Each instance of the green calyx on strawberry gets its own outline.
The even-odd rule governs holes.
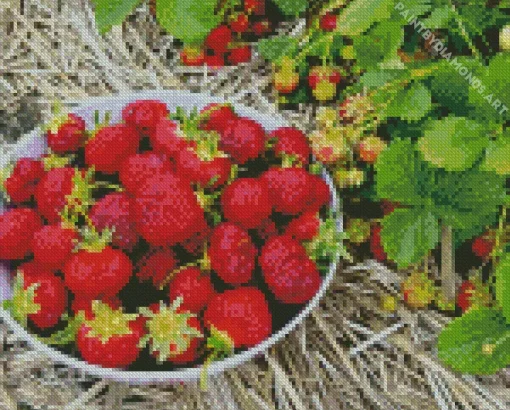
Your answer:
[[[281,94],[289,94],[293,92],[297,87],[299,83],[299,75],[297,71],[295,61],[286,56],[282,58],[280,65],[274,67],[273,83],[276,90]]]
[[[13,287],[12,299],[4,301],[4,308],[8,309],[16,320],[24,326],[27,327],[27,320],[29,315],[36,314],[41,310],[41,305],[35,302],[36,291],[40,284],[38,283],[33,283],[26,287],[25,286],[24,273],[18,270]]]
[[[120,309],[112,309],[109,305],[98,300],[94,300],[92,303],[92,309],[93,317],[84,321],[84,325],[90,329],[86,337],[94,337],[99,339],[103,344],[109,341],[112,337],[128,335],[132,334],[130,323],[138,319],[139,315],[135,314],[129,314],[125,313]]]
[[[56,168],[62,168],[68,166],[72,160],[72,156],[69,155],[65,156],[53,153],[43,156],[42,161],[45,171],[49,171]]]
[[[349,169],[341,168],[334,172],[334,179],[338,187],[343,188],[352,188],[361,186],[365,180],[365,174],[363,170],[356,168]]]
[[[320,224],[318,233],[311,241],[305,242],[304,246],[309,256],[318,263],[324,261],[333,260],[337,257],[337,253],[341,252],[341,247],[345,238],[343,234],[338,229],[335,218],[331,215],[325,220],[320,222]]]
[[[311,68],[308,77],[308,83],[315,98],[319,101],[329,101],[335,97],[337,90],[337,86],[341,79],[340,71],[336,68],[327,66],[317,66]]]
[[[350,218],[347,222],[346,232],[348,236],[349,242],[359,245],[366,242],[370,239],[371,227],[370,222],[359,218]]]
[[[436,296],[436,287],[431,279],[429,279],[428,275],[422,272],[412,272],[409,276],[401,285],[401,288],[403,295],[404,302],[409,306],[413,308],[424,308],[434,301]]]
[[[82,228],[82,234],[83,240],[75,249],[75,251],[81,250],[85,250],[89,252],[101,252],[104,248],[108,246],[112,243],[114,230],[112,227],[112,229],[106,228],[101,231],[99,231],[92,226]]]
[[[152,354],[156,355],[158,362],[165,362],[173,356],[179,355],[187,351],[193,338],[202,338],[203,334],[195,326],[191,326],[188,322],[190,318],[196,317],[196,315],[179,309],[183,299],[179,297],[168,307],[162,301],[155,313],[151,308],[144,308],[140,309],[140,313],[147,319],[146,326],[149,332],[140,341],[139,347],[143,349],[148,343]]]

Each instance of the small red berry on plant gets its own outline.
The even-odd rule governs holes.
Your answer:
[[[320,27],[323,31],[324,31],[328,32],[333,31],[337,28],[337,15],[334,14],[330,12],[329,12],[320,17],[319,23]]]
[[[215,55],[223,54],[227,52],[228,47],[232,40],[232,32],[228,26],[224,25],[220,25],[210,31],[209,35],[205,38],[205,44],[207,48],[214,51]]]
[[[160,120],[167,117],[169,113],[168,109],[165,103],[155,100],[138,100],[127,105],[122,112],[122,118],[126,124],[143,133],[150,133],[153,131]],[[131,137],[127,135],[123,138],[128,139]]]

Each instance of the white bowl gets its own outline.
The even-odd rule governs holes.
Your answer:
[[[92,376],[134,384],[161,383],[194,381],[199,380],[203,366],[167,371],[130,371],[100,367],[71,356],[41,342],[14,320],[8,311],[0,308],[0,315],[17,337],[36,350],[46,355],[53,361],[82,371]],[[199,94],[182,91],[157,91],[152,92],[134,93],[109,97],[92,98],[69,109],[84,118],[89,129],[93,127],[94,110],[99,110],[101,114],[106,111],[112,111],[112,121],[120,120],[121,109],[128,103],[138,99],[157,99],[166,103],[171,111],[179,106],[188,111],[196,107],[200,109],[211,102],[224,102],[226,101],[206,94]],[[263,353],[297,327],[318,303],[325,293],[335,274],[340,256],[338,252],[325,276],[318,292],[295,317],[282,328],[261,343],[245,351],[238,353],[231,357],[212,363],[207,370],[209,375],[219,374],[228,369],[233,368]],[[18,141],[15,148],[8,157],[0,159],[0,167],[5,166],[8,162],[21,157],[39,157],[46,148],[40,127],[24,136]],[[257,120],[269,131],[288,124],[280,115],[264,114],[236,103],[235,110],[240,114]],[[0,302],[11,297],[11,283],[7,265],[0,263]],[[332,194],[331,205],[336,212],[338,232],[343,230],[342,220],[339,208],[339,200],[333,182],[325,171],[323,175],[330,188]],[[4,206],[0,198],[0,214]]]

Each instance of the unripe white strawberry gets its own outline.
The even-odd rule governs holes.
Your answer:
[[[379,154],[386,148],[386,143],[381,139],[375,136],[370,136],[365,138],[359,143],[358,147],[358,151],[360,159],[364,162],[371,164],[375,163]]]
[[[294,61],[290,58],[286,56],[282,60],[280,66],[274,68],[273,82],[275,89],[281,94],[288,94],[294,91],[297,87],[299,83],[299,74],[297,73]]]
[[[337,90],[337,85],[341,79],[340,72],[335,67],[322,66],[318,66],[311,69],[308,76],[308,82],[314,96],[319,101],[327,101],[332,99],[335,97]]]

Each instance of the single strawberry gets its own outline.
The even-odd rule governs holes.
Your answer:
[[[138,192],[133,201],[133,209],[137,230],[145,240],[154,246],[161,246],[172,245],[188,240],[198,229],[205,229],[206,223],[203,209],[199,205],[198,200],[190,186],[184,181],[172,174],[160,174],[149,178]]]
[[[328,12],[320,17],[319,21],[319,25],[322,30],[328,32],[330,32],[336,30],[337,26],[337,15],[334,14],[330,12]]]
[[[225,66],[225,54],[214,54],[212,55],[206,55],[205,58],[205,65],[206,65],[210,68],[216,69]]]
[[[183,364],[195,361],[199,355],[199,349],[203,341],[202,325],[196,315],[184,310],[180,306],[182,300],[179,298],[172,302],[171,306],[167,306],[162,302],[158,305],[153,305],[148,308],[144,308],[140,309],[140,313],[144,316],[148,332],[140,341],[140,347],[149,346],[152,355],[156,358],[159,363],[167,362],[171,362],[175,364]]]
[[[200,123],[199,128],[203,130],[211,131],[215,131],[222,135],[229,122],[238,118],[231,105],[229,104],[211,103],[203,108],[200,112]]]
[[[290,221],[286,228],[285,233],[300,241],[309,241],[313,239],[318,235],[320,226],[320,219],[318,213],[313,211],[311,212],[306,212],[300,215],[294,219]]]
[[[245,164],[248,160],[257,158],[264,152],[266,136],[263,127],[257,122],[248,118],[240,117],[235,120],[229,122],[223,133],[221,135],[219,148],[232,157],[233,161],[239,164]]]
[[[237,65],[243,63],[250,62],[252,55],[252,51],[250,45],[245,45],[243,46],[239,46],[231,48],[229,50],[227,57],[228,62],[233,65]]]
[[[249,21],[248,16],[244,13],[240,13],[236,15],[235,15],[230,22],[230,27],[232,31],[238,34],[240,34],[244,33],[248,30],[249,26]]]
[[[169,297],[171,301],[175,300],[180,297],[182,298],[181,309],[195,313],[199,312],[204,308],[215,293],[210,276],[209,272],[204,272],[197,266],[191,266],[178,270],[172,278],[169,284]]]
[[[134,154],[126,158],[122,163],[120,168],[119,177],[123,187],[130,193],[134,194],[147,179],[156,173],[166,173],[171,171],[172,169],[170,162],[163,155],[152,152],[145,152],[138,154]]]
[[[221,199],[223,214],[226,220],[237,224],[245,229],[254,229],[261,225],[263,221],[269,217],[271,213],[271,206],[267,184],[262,178],[240,178],[235,180],[224,189]]]
[[[59,119],[57,123],[52,124],[51,128],[47,132],[47,143],[49,148],[54,152],[60,154],[71,152],[76,152],[83,144],[86,139],[86,125],[84,120],[80,117],[74,114],[68,114],[65,118]]]
[[[261,37],[271,32],[272,28],[271,29],[271,24],[268,19],[265,18],[261,20],[254,22],[252,26],[252,30],[255,35]]]
[[[229,179],[232,166],[231,160],[225,156],[220,156],[222,153],[209,153],[199,149],[189,147],[180,152],[176,158],[176,164],[177,174],[180,178],[188,181],[193,184],[195,184],[202,188],[210,188],[214,189],[224,184]],[[204,142],[210,142],[210,140]]]
[[[266,241],[261,250],[258,262],[263,271],[271,271],[275,265],[280,265],[284,261],[295,258],[304,260],[308,257],[305,249],[299,241],[288,235],[280,235],[272,237]]]
[[[227,52],[228,47],[232,40],[232,32],[228,26],[224,25],[219,25],[219,26],[211,30],[205,40],[205,45],[208,49],[213,50],[215,54],[222,54]]]
[[[321,177],[317,175],[310,174],[308,178],[309,180],[309,184],[311,187],[311,194],[306,204],[305,210],[311,212],[318,212],[323,207],[329,204],[331,200],[331,190],[329,186],[325,180]]]
[[[44,176],[45,172],[43,162],[39,160],[28,158],[21,158],[16,163],[9,176],[5,180],[3,186],[10,200],[15,203],[23,203],[31,200],[35,193],[36,186],[40,179]]]
[[[123,161],[131,155],[135,154],[138,150],[140,140],[140,136],[134,127],[123,124],[108,126],[99,129],[87,142],[85,146],[85,161],[88,167],[93,167],[97,171],[112,174],[118,172]]]
[[[404,302],[409,306],[413,308],[423,308],[429,305],[435,299],[436,290],[433,281],[424,273],[415,272],[410,274],[408,278],[401,284],[401,289],[403,294]]]
[[[348,128],[344,127],[337,127],[333,126],[315,131],[310,135],[310,140],[313,152],[318,160],[326,164],[336,165],[337,162],[344,161],[349,157],[351,151],[350,146]]]
[[[149,137],[153,150],[158,153],[163,153],[171,159],[174,159],[179,152],[189,146],[189,143],[179,133],[179,127],[177,122],[163,117],[157,124],[153,132]]]
[[[13,317],[26,326],[28,318],[37,328],[42,330],[54,327],[60,320],[66,309],[68,296],[62,280],[50,272],[40,272],[36,275],[30,274],[28,269],[18,272],[15,281],[12,298],[7,305],[11,310]]]
[[[339,72],[336,68],[324,66],[318,66],[316,67],[312,67],[308,76],[308,82],[314,96],[318,101],[327,101],[333,99],[337,91],[337,84],[342,80]]]
[[[471,246],[473,254],[474,254],[481,259],[485,259],[489,258],[493,250],[495,243],[494,239],[491,238],[487,235],[481,235],[483,236],[476,237],[473,241]]]
[[[265,15],[265,12],[266,0],[243,0],[243,4],[245,12],[249,14],[260,15]]]
[[[232,348],[247,347],[251,347],[260,343],[264,340],[271,334],[272,326],[272,317],[265,296],[259,289],[252,287],[240,287],[235,289],[225,291],[213,297],[207,306],[203,316],[205,326],[210,329],[213,337],[220,337],[229,341]]]
[[[144,255],[144,256],[137,264],[137,269],[136,276],[142,281],[149,281],[153,283],[155,287],[159,288],[162,283],[164,282],[168,275],[178,267],[176,255],[170,248],[160,248],[152,251]]]
[[[34,233],[31,246],[34,256],[34,261],[52,271],[59,270],[70,256],[73,250],[79,242],[79,234],[73,226],[69,226],[59,223],[60,224],[46,225]]]
[[[282,127],[271,132],[268,136],[269,140],[274,139],[275,143],[274,142],[273,150],[277,157],[283,158],[288,157],[295,157],[302,166],[308,166],[311,153],[311,149],[306,135],[301,131],[295,128],[289,127]]]
[[[381,243],[381,238],[380,234],[381,230],[381,224],[376,224],[371,227],[370,245],[370,249],[373,256],[376,260],[380,262],[384,262],[387,260],[387,256]]]
[[[98,244],[83,248],[72,254],[65,264],[63,269],[66,286],[75,294],[93,299],[96,298],[116,296],[123,287],[128,283],[133,271],[133,267],[129,257],[119,250],[103,244]]]
[[[302,212],[311,198],[312,187],[310,184],[310,174],[302,168],[296,167],[287,168],[277,167],[273,167],[262,174],[261,179],[267,182],[269,190],[269,195],[270,201],[275,211],[285,214],[292,215],[296,215]]]
[[[160,120],[167,117],[169,113],[168,109],[165,103],[155,100],[137,100],[125,106],[122,112],[122,118],[127,125],[145,134],[151,134]],[[129,138],[127,136],[123,138]]]
[[[363,162],[371,164],[375,163],[379,155],[386,147],[386,143],[381,139],[374,136],[370,136],[365,138],[359,143],[358,147],[358,151],[360,158]]]
[[[137,314],[126,314],[120,309],[113,309],[106,304],[99,301],[94,301],[92,307],[93,317],[85,320],[78,330],[76,342],[77,347],[83,359],[88,363],[102,366],[108,368],[125,368],[135,361],[138,357],[140,353],[140,341],[144,335],[145,331],[143,323]]]
[[[234,224],[229,222],[223,222],[216,226],[213,231],[210,240],[210,245],[208,251],[211,269],[216,272],[221,279],[226,283],[232,285],[238,285],[246,283],[251,279],[256,264],[257,250],[248,232]]]
[[[359,245],[366,242],[370,239],[371,233],[371,225],[369,221],[366,221],[360,218],[349,218],[347,224],[346,231],[349,242],[354,244]]]
[[[230,177],[233,165],[231,161],[228,157],[223,157],[219,156],[207,161],[202,161],[200,166],[201,174],[198,180],[199,185],[204,188],[215,189],[225,184]]]
[[[491,298],[488,286],[479,279],[475,277],[469,280],[463,281],[459,289],[457,296],[457,305],[461,308],[462,312],[464,312],[471,308],[477,308],[483,306],[487,306],[491,303]]]
[[[180,58],[182,63],[187,66],[202,66],[205,62],[205,54],[203,49],[194,47],[184,47],[180,54]]]
[[[115,246],[125,250],[131,250],[138,241],[139,236],[137,232],[135,220],[133,215],[132,200],[130,196],[124,192],[114,192],[106,195],[95,203],[90,209],[89,216],[94,225],[100,232],[107,228],[113,231],[112,238],[112,244]]]
[[[92,299],[86,296],[74,295],[74,298],[71,304],[71,310],[76,316],[80,312],[84,312],[84,317],[87,319],[93,319],[94,315],[93,310],[93,306],[96,299]],[[116,296],[115,297],[103,298],[99,301],[107,305],[112,309],[116,310],[121,308],[122,304],[121,300]]]
[[[0,214],[0,260],[12,260],[23,259],[32,252],[31,244],[31,240],[34,232],[40,229],[42,225],[40,216],[34,210],[27,208],[15,208]]]
[[[290,94],[298,87],[299,83],[299,75],[296,68],[296,64],[294,60],[288,57],[283,57],[281,62],[279,66],[275,66],[273,70],[273,84],[277,92],[281,94]]]
[[[285,304],[302,304],[309,301],[318,291],[321,283],[321,279],[319,271],[316,265],[308,256],[304,257],[297,255],[278,259],[274,265],[266,265],[262,272],[266,283],[276,299]]]

